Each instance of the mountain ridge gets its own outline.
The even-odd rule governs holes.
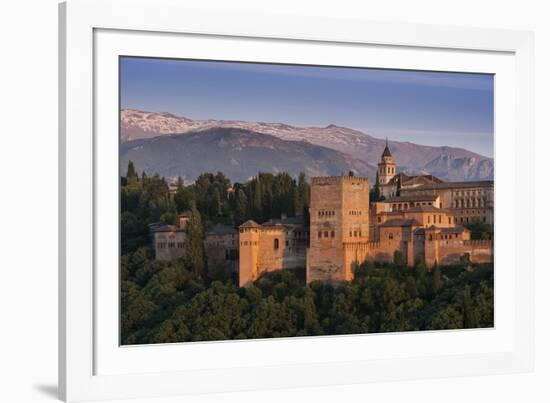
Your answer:
[[[269,135],[238,128],[225,128],[215,127],[199,131],[133,140],[121,144],[120,167],[123,173],[129,161],[133,162],[138,171],[144,171],[148,174],[157,174],[172,179],[181,176],[187,183],[193,182],[198,175],[205,172],[222,172],[233,181],[242,182],[247,180],[261,172],[269,172],[273,173],[286,172],[296,177],[300,172],[304,172],[308,177],[338,175],[350,171],[368,177],[374,177],[376,167],[335,150],[304,142],[288,141]]]
[[[212,128],[238,128],[261,134],[270,135],[285,141],[304,142],[338,151],[371,166],[376,166],[386,142],[361,131],[332,124],[322,127],[298,127],[282,123],[275,123],[217,120],[195,120],[165,112],[146,112],[133,109],[122,109],[121,114],[121,143],[139,139],[158,137],[195,132],[200,133]],[[456,181],[467,180],[494,179],[494,163],[493,159],[459,147],[419,145],[409,141],[389,141],[389,146],[400,171],[410,174],[433,174],[443,179]]]

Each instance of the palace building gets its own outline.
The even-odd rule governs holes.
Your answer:
[[[156,260],[166,260],[170,261],[184,256],[186,237],[187,239],[187,227],[189,219],[186,214],[180,214],[177,219],[177,225],[154,225],[151,227],[151,231]]]
[[[247,221],[237,228],[219,226],[206,233],[205,243],[209,268],[222,267],[229,271],[238,272],[240,286],[250,285],[265,272],[276,270],[306,268],[306,282],[318,281],[338,282],[352,280],[357,266],[367,259],[380,262],[392,262],[398,251],[409,267],[421,260],[430,268],[437,264],[458,264],[466,255],[472,263],[490,262],[493,258],[493,240],[472,240],[470,231],[464,226],[475,222],[493,225],[493,181],[461,182],[446,182],[432,175],[411,176],[396,172],[396,164],[386,142],[378,169],[382,200],[370,204],[368,179],[350,174],[346,176],[311,177],[310,215],[309,224],[301,217],[282,217],[259,224],[252,220]],[[185,236],[179,234],[185,226],[185,218],[181,217],[179,227],[165,226],[154,230],[156,257],[167,260],[180,256],[176,247],[185,243]]]

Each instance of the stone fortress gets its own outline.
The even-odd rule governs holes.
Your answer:
[[[260,224],[250,220],[236,228],[217,226],[205,234],[205,246],[209,270],[219,267],[238,274],[240,287],[249,285],[266,272],[284,269],[306,268],[307,283],[317,280],[333,282],[348,281],[353,278],[355,267],[367,259],[380,262],[392,262],[396,251],[400,251],[409,267],[420,261],[431,267],[437,263],[445,265],[456,263],[466,254],[473,263],[491,262],[493,258],[493,240],[471,240],[469,230],[462,225],[477,222],[493,225],[494,181],[462,182],[445,182],[432,175],[411,176],[396,172],[396,165],[386,144],[378,169],[382,201],[370,203],[368,178],[353,176],[311,177],[310,216],[309,226],[301,217],[283,217]],[[178,226],[164,226],[153,230],[156,258],[169,260],[183,256],[186,218],[182,215]]]

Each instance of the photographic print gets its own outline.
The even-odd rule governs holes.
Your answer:
[[[494,75],[488,74],[134,57],[119,57],[120,147],[120,339],[121,345],[440,330],[494,327],[493,211],[494,207]]]

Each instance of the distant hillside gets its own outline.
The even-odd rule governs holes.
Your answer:
[[[287,172],[295,177],[302,171],[308,176],[338,175],[352,171],[363,176],[374,177],[376,168],[341,152],[305,142],[283,140],[274,136],[258,133],[245,129],[216,127],[197,132],[141,139],[124,142],[121,146],[121,156],[120,161],[122,172],[125,172],[129,160],[133,161],[138,171],[144,170],[147,174],[157,173],[171,179],[181,176],[187,181],[193,181],[200,173],[220,171],[235,181],[244,181],[260,172]]]
[[[121,110],[121,143],[139,139],[151,138],[178,133],[188,133],[194,131],[209,132],[201,130],[217,128],[236,128],[269,135],[285,141],[304,142],[342,152],[364,162],[371,167],[375,167],[385,146],[385,141],[356,130],[332,125],[325,127],[296,127],[280,123],[275,123],[211,120],[194,120],[166,113],[146,112],[134,110]],[[461,148],[444,146],[440,147],[419,145],[409,142],[398,142],[390,140],[389,145],[392,153],[398,164],[398,169],[410,174],[427,173],[436,175],[446,180],[472,180],[493,179],[494,164],[492,159]]]

